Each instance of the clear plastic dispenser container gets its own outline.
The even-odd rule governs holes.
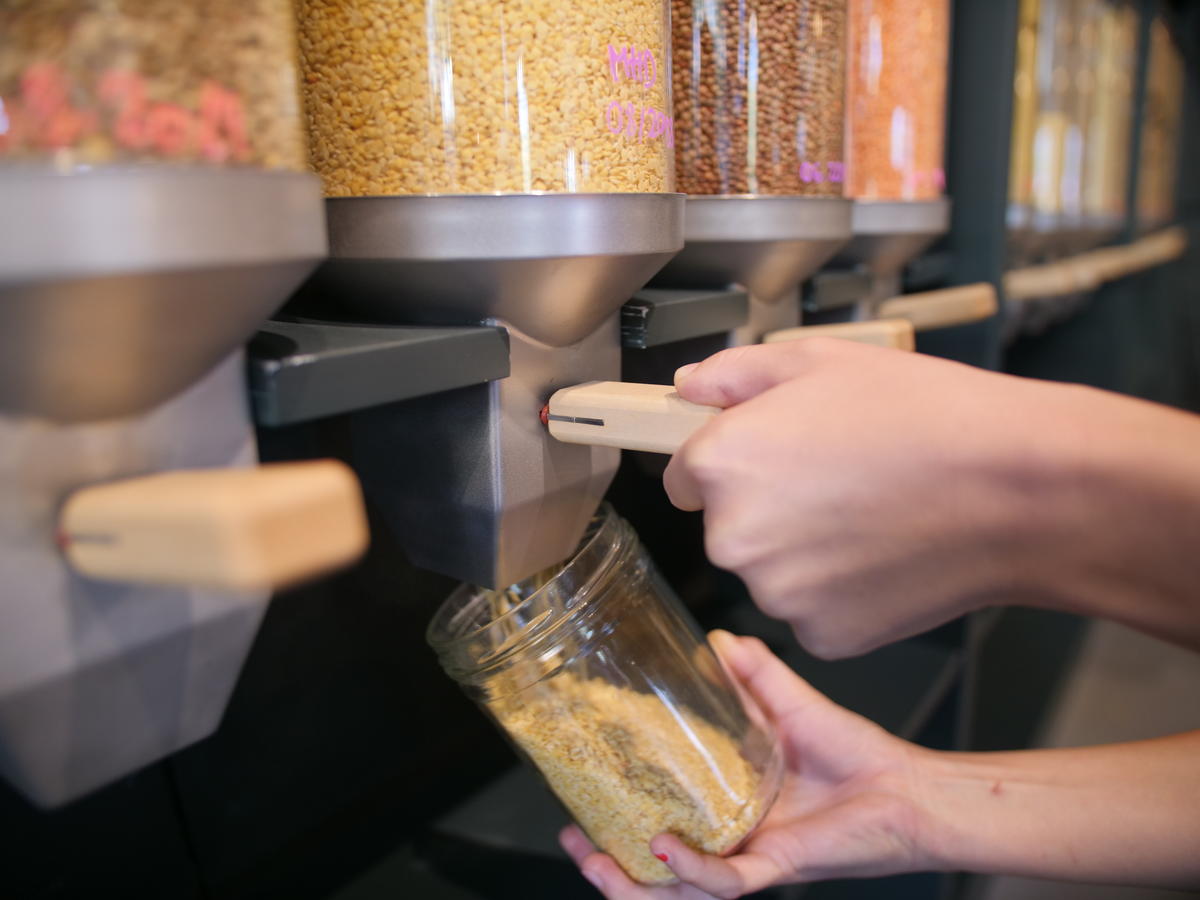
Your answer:
[[[658,576],[629,526],[605,505],[593,521],[574,555],[561,567],[497,592],[464,585],[449,597],[431,623],[427,636],[446,671],[497,723],[598,847],[612,855],[631,877],[645,884],[668,883],[674,876],[648,849],[654,835],[669,831],[702,851],[719,854],[734,850],[767,813],[780,787],[782,764],[778,741],[757,710],[745,706],[700,631]]]
[[[295,23],[291,0],[8,0],[0,3],[0,190],[5,214],[0,220],[0,412],[15,411],[65,421],[100,420],[143,411],[183,389],[241,346],[328,252],[319,182],[308,170],[299,92]]]
[[[1145,122],[1142,137],[1140,168],[1137,174],[1137,220],[1140,228],[1154,228],[1170,222],[1175,216],[1175,196],[1179,164],[1185,69],[1182,58],[1163,20],[1157,17],[1151,24],[1150,47],[1145,100]]]
[[[297,82],[294,18],[289,0],[17,0],[0,4],[0,122],[0,161],[50,161],[60,170],[145,162],[239,166],[302,171],[306,164]]]
[[[699,5],[688,0],[672,0],[674,95],[675,99],[677,167],[680,190],[692,195],[773,194],[842,197],[844,178],[845,0],[733,0]]]
[[[1038,115],[1037,74],[1038,32],[1040,0],[1020,0],[1014,80],[1014,95],[1008,190],[1009,213],[1008,218],[1010,227],[1019,228],[1025,225],[1032,203],[1033,138]]]
[[[1047,230],[1059,226],[1064,210],[1064,184],[1070,140],[1076,28],[1070,0],[1042,0],[1038,30],[1038,112],[1033,141],[1032,197],[1036,230]]]
[[[674,145],[666,0],[635,0],[619,4],[598,0],[533,5],[492,0],[431,0],[404,3],[393,0],[297,0],[300,41],[313,164],[329,196],[559,192],[673,192]]]
[[[730,335],[735,343],[756,342],[764,332],[799,324],[798,287],[851,238],[851,205],[844,197],[844,115],[846,0],[715,0],[706,3],[672,0],[672,56],[676,118],[676,164],[680,188],[688,194],[684,250],[665,267],[659,283],[679,287],[710,288],[738,282],[751,294],[747,324]]]
[[[1085,219],[1106,231],[1119,228],[1126,212],[1126,185],[1128,176],[1132,121],[1132,79],[1136,62],[1137,16],[1131,7],[1117,2],[1102,2],[1097,13],[1097,49],[1093,75],[1094,93],[1091,107],[1084,158],[1083,207]]]
[[[942,195],[945,181],[943,164],[950,23],[949,0],[849,0],[850,61],[847,96],[847,195],[857,199],[884,200],[930,200]]]

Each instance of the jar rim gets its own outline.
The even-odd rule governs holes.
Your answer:
[[[435,613],[426,630],[426,642],[443,660],[457,648],[463,646],[506,617],[541,602],[564,582],[569,574],[575,573],[599,540],[611,538],[623,522],[609,503],[603,502],[593,516],[584,535],[570,557],[556,569],[555,574],[498,617],[492,618],[478,625],[463,627],[462,620],[470,621],[470,613],[491,594],[498,592],[467,584],[460,585],[448,596]],[[587,596],[599,578],[609,570],[622,550],[624,541],[613,541],[586,579],[581,579],[579,586],[574,592],[574,597],[580,599]],[[478,668],[490,667],[506,653],[501,650],[477,661]],[[528,639],[557,623],[558,617],[551,617],[550,621],[540,621],[531,629]],[[516,587],[539,577],[540,572],[510,587]],[[509,649],[522,645],[524,641],[517,641]]]

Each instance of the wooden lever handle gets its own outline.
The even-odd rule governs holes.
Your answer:
[[[998,305],[995,288],[987,282],[895,297],[881,302],[877,312],[878,318],[906,318],[917,332],[953,326],[988,319],[997,313]]]
[[[1186,230],[1177,226],[1148,236],[1128,245],[1108,247],[1084,253],[1058,262],[1018,269],[1006,273],[1004,280],[1006,298],[1015,302],[1055,297],[1094,289],[1107,282],[1122,278],[1178,258],[1187,248]]]
[[[80,574],[104,580],[235,590],[275,589],[354,562],[365,551],[369,537],[359,484],[347,465],[331,460],[264,465],[256,468],[171,471],[83,488],[69,497],[60,514],[60,539],[69,562]]]
[[[591,382],[557,391],[550,399],[548,425],[552,436],[563,442],[672,454],[698,429],[720,412],[718,408],[691,403],[680,398],[673,386],[616,382]]]
[[[829,337],[877,346],[910,351],[915,349],[914,327],[907,319],[897,318],[796,327],[772,332],[764,336],[763,343],[774,343],[801,340],[816,337]]]

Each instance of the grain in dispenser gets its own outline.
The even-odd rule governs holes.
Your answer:
[[[498,0],[297,0],[300,53],[313,167],[324,183],[332,258],[315,277],[306,302],[317,316],[402,325],[497,325],[507,330],[512,375],[495,384],[466,388],[378,415],[358,466],[415,563],[478,584],[501,588],[568,557],[616,471],[617,451],[551,444],[537,417],[550,391],[579,381],[616,379],[621,365],[617,311],[683,244],[683,199],[674,189],[675,122],[672,115],[668,0],[521,2]]]
[[[672,7],[674,93],[676,114],[676,167],[680,189],[689,194],[685,250],[670,263],[661,277],[662,282],[696,288],[739,282],[750,290],[752,323],[764,304],[775,304],[828,259],[849,237],[850,209],[843,197],[846,0],[729,0],[703,4],[674,0]]]
[[[950,0],[849,0],[849,52],[847,83],[846,194],[855,201],[853,230],[855,238],[843,260],[863,265],[878,275],[895,275],[948,227],[949,206],[944,196],[944,146],[950,26]]]

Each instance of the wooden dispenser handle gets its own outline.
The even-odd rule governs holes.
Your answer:
[[[879,318],[906,318],[917,332],[985,320],[996,314],[998,305],[995,288],[987,282],[895,297],[884,301],[880,304],[877,314]]]
[[[877,346],[909,351],[916,349],[913,324],[906,319],[897,318],[796,327],[772,332],[764,336],[763,343],[774,343],[801,340],[816,337],[829,337]]]
[[[1006,299],[1014,301],[1027,301],[1066,295],[1074,293],[1080,289],[1077,272],[1073,267],[1062,263],[1043,264],[1009,271],[1004,275],[1004,287]]]
[[[680,398],[673,386],[616,382],[592,382],[559,390],[551,396],[548,406],[548,424],[551,435],[562,442],[673,454],[698,429],[720,412],[719,408],[691,403]]]
[[[192,586],[235,591],[273,589],[295,583],[354,562],[368,545],[368,529],[358,482],[350,468],[332,459],[267,465],[243,469],[176,470],[82,488],[69,497],[61,512],[58,535],[68,561],[77,572],[96,579],[174,586]]]

